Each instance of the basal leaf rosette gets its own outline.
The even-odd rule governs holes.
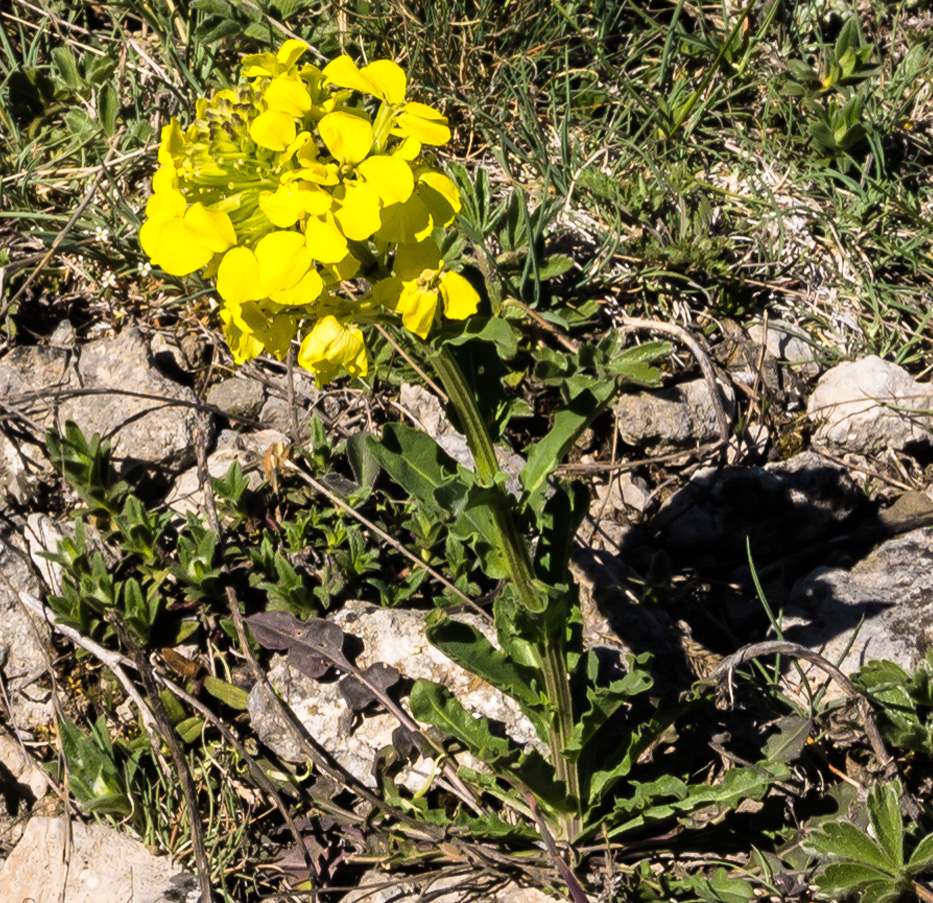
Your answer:
[[[245,55],[237,84],[196,102],[192,121],[185,130],[175,118],[164,128],[140,241],[153,265],[174,276],[200,275],[216,281],[225,336],[237,363],[267,352],[283,359],[294,341],[300,341],[299,361],[323,384],[342,372],[363,376],[368,368],[361,323],[397,317],[414,334],[426,339],[440,312],[458,319],[474,313],[478,298],[466,279],[445,267],[436,240],[461,208],[456,185],[421,155],[424,147],[444,144],[451,138],[446,118],[429,106],[407,99],[407,77],[395,62],[380,59],[360,68],[346,55],[321,68],[303,61],[309,45],[289,39],[275,52]]]

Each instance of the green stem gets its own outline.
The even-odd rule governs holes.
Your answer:
[[[542,612],[548,603],[538,588],[528,547],[514,520],[510,501],[497,477],[501,471],[490,434],[460,367],[447,348],[443,347],[431,354],[431,361],[453,406],[457,412],[476,466],[476,472],[481,484],[493,490],[489,506],[505,559],[511,584],[523,607],[532,614]],[[564,783],[577,811],[562,819],[561,829],[565,840],[572,840],[580,828],[580,788],[577,764],[563,755],[561,751],[569,746],[573,732],[573,709],[566,661],[565,636],[562,629],[542,637],[541,648],[536,650],[548,700],[554,711],[554,717],[548,730],[548,742],[557,779]]]

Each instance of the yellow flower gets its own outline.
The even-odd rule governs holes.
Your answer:
[[[381,241],[401,244],[421,242],[429,236],[435,228],[442,228],[451,224],[456,214],[461,208],[460,196],[455,184],[444,174],[420,166],[413,191],[406,200],[395,203],[386,202],[380,214],[382,224],[376,238]]]
[[[376,61],[364,67],[361,71],[351,57],[344,55],[332,61],[322,70],[325,79],[335,85],[375,96],[392,104],[404,104],[407,82],[404,71],[394,62],[386,60]]]
[[[241,65],[247,78],[272,77],[288,73],[306,51],[309,45],[302,41],[295,39],[290,39],[285,41],[275,55],[269,52],[256,54],[244,55],[241,60]]]
[[[362,331],[355,324],[345,325],[332,315],[327,315],[319,320],[302,342],[297,358],[299,364],[314,374],[318,385],[323,386],[337,376],[342,366],[350,376],[365,376],[368,371],[368,364]]]
[[[287,229],[309,214],[319,216],[324,214],[331,209],[333,202],[331,195],[310,183],[296,180],[289,182],[283,182],[275,192],[262,192],[259,197],[259,207],[272,223],[280,229]]]
[[[227,301],[219,313],[224,324],[225,337],[238,365],[256,357],[264,351],[272,354],[281,361],[285,358],[298,329],[298,317],[282,312],[273,305],[270,310],[255,301],[242,304]]]
[[[318,124],[318,129],[321,139],[333,157],[342,165],[354,165],[363,161],[371,151],[373,142],[373,126],[367,118],[344,111],[335,111],[325,115]]]
[[[229,250],[221,260],[217,274],[217,290],[225,302],[242,305],[250,301],[256,301],[268,298],[277,304],[290,307],[312,304],[323,290],[323,281],[313,265],[313,258],[305,243],[305,237],[298,231],[277,231],[268,234],[259,241],[254,250],[241,246]]]
[[[400,314],[404,327],[422,338],[427,338],[435,320],[438,303],[442,300],[445,316],[454,319],[463,319],[475,313],[480,299],[472,285],[460,274],[444,269],[444,262],[438,246],[431,238],[419,243],[400,245],[396,253],[394,268],[396,276],[378,283],[373,290],[373,296],[376,301]]]
[[[182,276],[190,274],[208,264],[215,255],[224,252],[236,242],[236,235],[229,217],[225,212],[211,209],[199,202],[188,207],[184,196],[175,188],[165,187],[151,195],[146,208],[147,220],[140,229],[140,244],[152,263],[171,275]]]
[[[405,102],[407,79],[403,70],[394,62],[387,60],[378,60],[360,69],[349,56],[344,55],[332,61],[322,70],[325,78],[333,84],[372,95],[379,98],[394,108],[395,124],[392,134],[401,137],[411,137],[423,144],[440,145],[447,143],[451,136],[447,118],[429,106],[416,102]]]

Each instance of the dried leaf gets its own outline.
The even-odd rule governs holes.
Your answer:
[[[256,641],[266,649],[283,650],[287,649],[302,635],[303,625],[293,614],[283,611],[271,611],[255,614],[245,619]]]
[[[360,678],[348,676],[340,682],[339,689],[350,709],[356,712],[361,712],[375,701],[399,680],[400,674],[396,669],[384,663],[374,663],[361,673]]]
[[[286,650],[289,663],[304,674],[314,679],[320,679],[334,666],[346,669],[351,666],[342,653],[344,634],[338,626],[326,620],[314,618],[303,622],[290,613],[282,611],[269,611],[250,616],[246,621],[258,643],[267,649]]]

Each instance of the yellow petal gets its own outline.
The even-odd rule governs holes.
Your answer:
[[[258,356],[263,351],[264,345],[254,338],[251,333],[234,314],[234,310],[229,306],[223,306],[220,311],[220,317],[224,324],[224,333],[227,344],[234,356],[235,362],[239,365]]]
[[[417,139],[410,135],[406,135],[393,151],[393,155],[410,162],[415,160],[421,155],[422,145]]]
[[[342,163],[356,164],[366,158],[372,146],[373,137],[372,126],[367,119],[342,111],[337,111],[324,115],[318,125],[319,133],[323,142],[333,157]]]
[[[153,192],[157,194],[163,192],[177,191],[178,187],[178,182],[177,171],[175,167],[171,162],[160,166],[154,175],[152,181]]]
[[[198,241],[182,218],[172,218],[161,223],[154,241],[147,235],[147,244],[153,244],[151,257],[156,264],[169,274],[177,276],[183,276],[194,272],[207,264],[213,255],[210,249]]]
[[[461,208],[460,196],[453,182],[441,173],[433,172],[425,172],[420,176],[416,192],[425,205],[434,222],[435,226],[444,227],[452,223],[456,214]]]
[[[146,207],[146,215],[149,221],[163,222],[169,219],[183,216],[187,208],[187,203],[184,196],[176,189],[168,189],[154,193],[148,200]]]
[[[396,156],[377,155],[363,160],[357,167],[357,171],[378,193],[383,204],[402,203],[410,197],[414,189],[414,177],[410,167],[406,161]]]
[[[334,163],[311,162],[302,164],[302,168],[286,175],[324,186],[334,186],[340,183],[339,166]]]
[[[280,76],[271,81],[263,94],[263,98],[269,110],[273,110],[285,113],[293,117],[300,118],[311,109],[312,104],[310,95],[304,85],[299,79]]]
[[[455,213],[461,212],[461,201],[459,191],[453,181],[441,172],[429,170],[420,174],[418,180],[420,184],[428,186],[442,197]]]
[[[265,192],[259,196],[259,207],[274,225],[283,229],[293,225],[302,217],[308,214],[323,215],[332,207],[332,199],[329,194],[307,183],[292,182],[281,186],[274,192]]]
[[[425,271],[438,273],[443,265],[443,258],[437,245],[431,238],[419,243],[400,245],[397,250],[393,268],[398,276],[405,282],[413,281],[419,279]]]
[[[434,322],[438,300],[437,290],[420,288],[416,283],[403,283],[403,287],[396,305],[397,312],[401,315],[403,324],[408,330],[424,339],[428,336]]]
[[[312,304],[320,295],[323,290],[323,281],[319,273],[314,269],[309,269],[297,284],[285,291],[274,292],[270,293],[271,300],[280,305],[287,306],[304,306]]]
[[[236,243],[237,239],[231,220],[225,212],[210,209],[198,202],[191,206],[186,213],[184,219],[185,223],[199,242],[205,246],[213,253],[223,252]]]
[[[375,90],[369,92],[393,105],[403,104],[405,99],[407,80],[404,70],[395,63],[389,60],[378,60],[360,69],[360,74],[372,84]]]
[[[450,318],[462,320],[476,313],[480,299],[478,294],[468,280],[457,272],[447,272],[442,275],[440,283],[440,291],[443,298],[445,315]]]
[[[242,56],[241,61],[241,66],[246,77],[251,78],[262,76],[270,76],[276,73],[278,66],[278,62],[275,55],[266,51],[265,53],[251,54]]]
[[[165,221],[159,220],[148,219],[141,227],[139,231],[139,239],[140,245],[144,252],[152,262],[157,264],[158,253],[161,242],[162,227]]]
[[[327,213],[324,217],[309,217],[305,225],[305,238],[306,244],[314,259],[325,264],[341,262],[347,254],[347,240],[336,223],[332,214]]]
[[[381,226],[380,213],[381,205],[378,192],[364,182],[345,182],[334,192],[334,197],[339,203],[334,215],[346,238],[357,241],[363,241],[371,237]]]
[[[285,151],[295,141],[297,134],[297,127],[294,117],[286,113],[276,110],[266,110],[253,120],[249,129],[250,136],[258,146],[276,151]]]
[[[335,263],[323,265],[323,275],[329,284],[339,283],[353,278],[359,272],[361,264],[359,260],[349,253],[343,259]]]
[[[421,198],[415,193],[404,204],[394,204],[383,207],[380,216],[382,224],[376,237],[383,241],[399,244],[422,242],[433,232],[434,222]]]
[[[350,376],[365,376],[368,371],[368,365],[362,332],[354,324],[348,327],[341,324],[333,315],[327,315],[319,320],[302,342],[297,358],[299,364],[313,373],[319,385],[324,385],[337,375],[341,367],[345,367]]]
[[[280,66],[287,69],[294,65],[297,61],[308,49],[309,45],[304,41],[297,39],[290,39],[285,41],[279,49],[276,55],[276,60]]]
[[[447,118],[431,107],[417,102],[408,102],[397,117],[397,131],[404,136],[412,136],[422,143],[432,145],[441,145],[446,143],[450,140],[451,136]]]
[[[372,82],[362,75],[355,62],[347,55],[342,55],[329,63],[322,71],[326,80],[339,87],[347,88],[365,93],[373,93],[374,86]]]
[[[298,231],[276,231],[266,235],[257,244],[254,252],[259,268],[260,285],[259,296],[264,297],[276,292],[288,290],[298,283],[312,265],[312,256],[305,245],[305,237]]]
[[[216,285],[218,292],[224,300],[232,304],[242,305],[251,300],[255,300],[261,297],[259,286],[260,282],[260,273],[259,264],[254,253],[249,249],[241,246],[232,248],[224,256],[218,269]]]
[[[297,319],[293,316],[279,312],[273,314],[261,304],[250,303],[243,305],[238,322],[241,327],[244,322],[254,340],[261,343],[263,349],[281,360],[286,356],[291,342],[297,333],[298,324]]]

